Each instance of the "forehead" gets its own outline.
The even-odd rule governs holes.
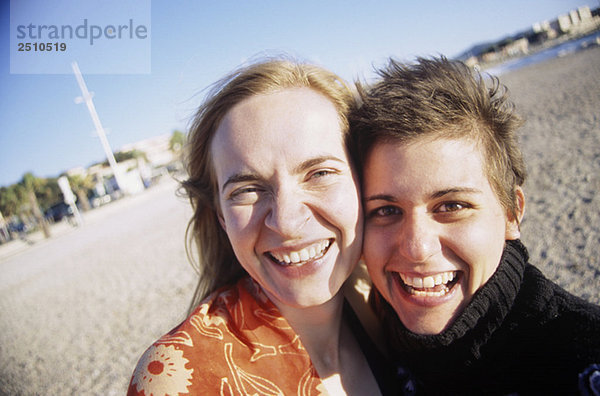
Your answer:
[[[253,167],[273,167],[277,161],[289,163],[303,160],[311,156],[333,155],[345,158],[345,148],[341,124],[337,110],[331,101],[324,96],[309,88],[292,88],[273,93],[256,95],[242,101],[229,110],[218,127],[211,145],[214,166],[217,171],[225,165],[229,167],[235,165]]]
[[[440,165],[444,162],[464,158],[470,158],[469,165],[479,168],[483,166],[484,154],[480,144],[469,138],[450,138],[430,136],[426,136],[418,138],[414,138],[407,141],[402,141],[386,140],[375,143],[369,152],[366,158],[366,162],[372,162],[378,158],[383,154],[395,156],[400,160],[404,160],[411,159],[413,163],[432,164]]]
[[[433,139],[425,138],[411,141],[406,143],[394,142],[380,142],[373,147],[366,159],[364,169],[365,189],[375,188],[380,189],[392,184],[407,186],[413,189],[415,184],[425,189],[448,188],[459,185],[463,186],[478,187],[489,184],[485,171],[482,152],[479,145],[468,139]]]
[[[249,97],[232,107],[226,114],[216,131],[214,141],[226,139],[235,141],[242,140],[253,140],[258,137],[273,139],[292,139],[301,141],[304,135],[312,132],[317,133],[322,133],[323,138],[338,138],[341,134],[341,128],[330,128],[334,125],[341,124],[335,107],[331,101],[324,96],[309,88],[292,88],[272,93],[256,95]]]

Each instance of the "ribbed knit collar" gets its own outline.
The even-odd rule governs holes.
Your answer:
[[[496,271],[481,289],[477,291],[469,304],[449,328],[436,335],[421,335],[411,332],[402,324],[389,304],[382,302],[380,308],[384,322],[384,327],[389,331],[388,338],[391,342],[391,346],[398,354],[406,357],[412,353],[422,354],[429,352],[433,353],[440,348],[446,350],[450,347],[461,355],[467,352],[469,356],[453,356],[458,359],[477,359],[480,355],[480,347],[485,344],[496,329],[500,326],[512,307],[520,288],[528,258],[526,247],[518,240],[506,242],[500,263]]]

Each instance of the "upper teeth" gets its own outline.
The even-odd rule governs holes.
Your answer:
[[[287,253],[281,254],[283,253],[269,252],[273,257],[280,262],[288,264],[293,263],[298,263],[313,259],[321,256],[330,244],[330,240],[324,240],[304,248],[298,251],[292,251]]]
[[[412,277],[404,274],[400,274],[401,280],[407,285],[416,288],[432,288],[438,285],[445,284],[453,280],[456,275],[456,271],[448,271],[450,272],[439,273],[435,275],[431,276],[423,277]]]

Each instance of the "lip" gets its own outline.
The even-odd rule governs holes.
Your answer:
[[[452,286],[448,292],[441,296],[429,295],[418,295],[412,294],[406,291],[402,280],[398,272],[389,272],[390,280],[393,285],[393,291],[403,299],[409,303],[425,307],[435,307],[444,304],[453,299],[464,278],[462,271],[457,271],[456,279],[452,282]],[[413,274],[412,276],[426,277],[427,275],[418,274],[420,275]],[[436,274],[432,274],[428,276],[435,275]]]
[[[263,256],[270,266],[283,275],[289,278],[300,278],[312,275],[317,272],[328,259],[335,241],[333,238],[327,238],[291,247],[279,248],[264,252]],[[321,252],[317,254],[312,258],[295,262],[288,263],[279,261],[275,256],[281,257],[285,256],[289,256],[294,252],[304,251],[316,245],[324,246]]]
[[[317,259],[326,253],[333,241],[332,237],[331,238],[321,239],[308,243],[283,248],[281,247],[264,252],[263,254],[282,265],[300,265],[312,259]]]

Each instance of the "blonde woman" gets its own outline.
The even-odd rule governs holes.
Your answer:
[[[190,224],[191,235],[196,243],[200,276],[191,314],[185,321],[152,345],[140,359],[130,384],[129,394],[227,394],[296,395],[331,394],[376,395],[386,386],[376,364],[382,363],[339,291],[361,256],[362,234],[362,214],[355,173],[346,146],[348,130],[347,113],[354,100],[345,83],[333,74],[319,67],[282,60],[269,60],[238,70],[217,84],[196,115],[189,137],[188,180],[184,183],[195,212]]]

